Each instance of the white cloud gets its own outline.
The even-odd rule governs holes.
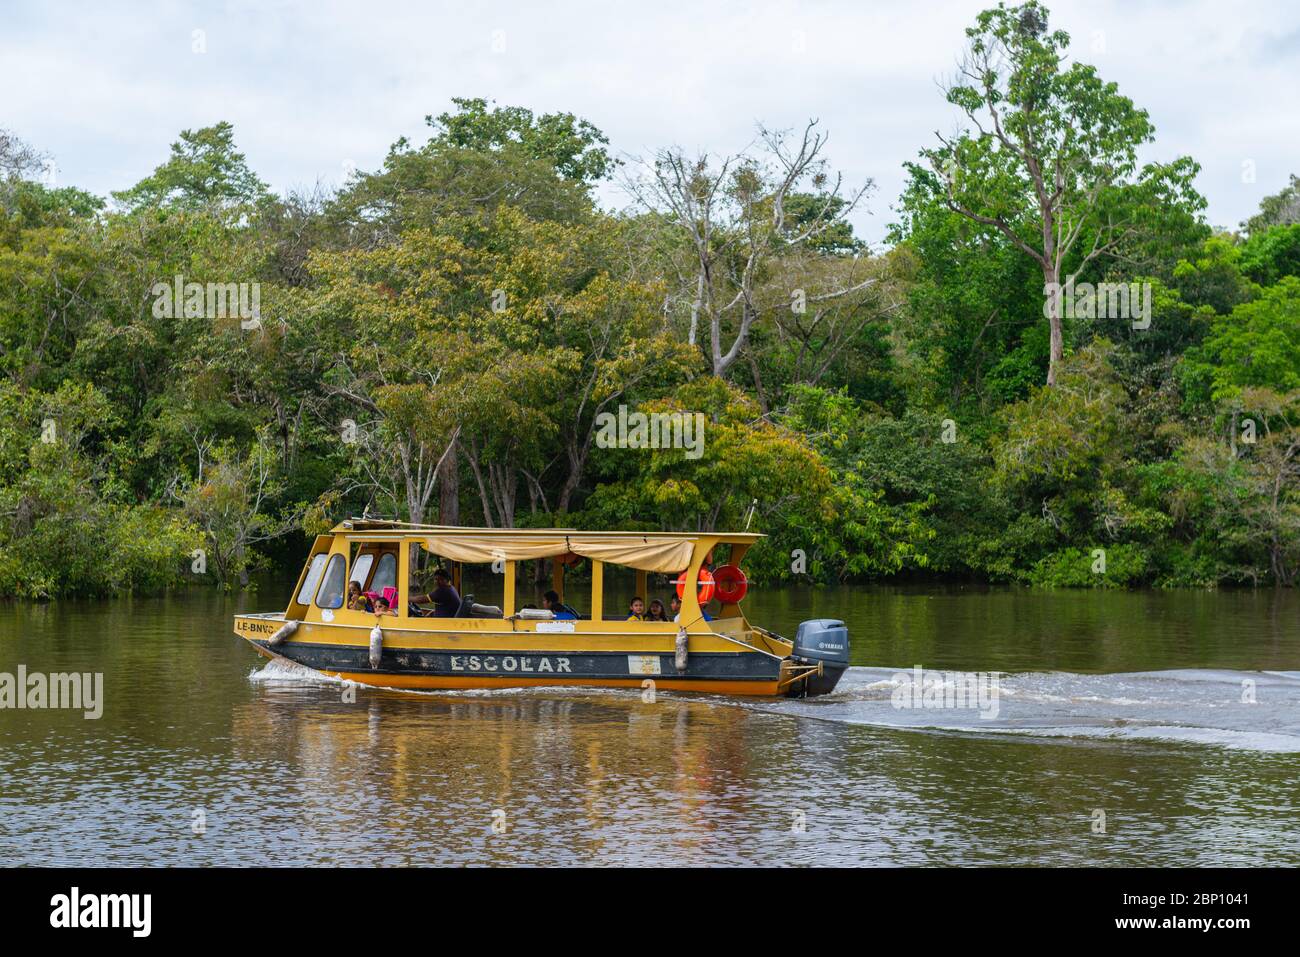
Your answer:
[[[874,177],[879,188],[858,227],[873,242],[881,238],[904,179],[901,165],[954,121],[936,85],[951,70],[975,14],[993,1],[918,4],[829,2],[671,3],[407,4],[224,3],[114,6],[21,4],[7,8],[0,40],[0,123],[56,157],[60,179],[102,194],[131,185],[163,160],[178,131],[228,119],[256,171],[277,189],[341,179],[344,161],[374,169],[397,136],[423,139],[423,116],[448,109],[450,96],[483,96],[540,111],[570,110],[604,129],[616,151],[643,155],[664,144],[729,152],[752,141],[756,121],[782,128],[816,115],[830,134],[829,156],[853,181]],[[1163,159],[1188,152],[1204,166],[1198,185],[1210,200],[1210,221],[1233,226],[1299,169],[1300,13],[1281,0],[1223,7],[1213,2],[1069,2],[1050,3],[1054,25],[1072,33],[1075,51],[1151,114],[1159,135],[1149,154]],[[207,53],[192,53],[193,30],[204,30]],[[1242,183],[1242,162],[1255,161],[1257,182]]]

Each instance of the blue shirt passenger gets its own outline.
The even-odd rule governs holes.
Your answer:
[[[560,601],[558,593],[554,589],[543,594],[543,606],[552,612],[553,618],[557,620],[578,620],[578,615],[574,610]]]

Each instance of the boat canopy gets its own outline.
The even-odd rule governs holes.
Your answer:
[[[570,535],[528,536],[494,536],[436,535],[425,538],[425,547],[435,554],[460,562],[491,562],[495,560],[521,560],[556,557],[569,554],[648,571],[668,573],[680,572],[690,565],[694,544],[694,540],[636,535],[594,538],[577,532]]]
[[[713,542],[752,543],[763,536],[755,533],[731,533],[587,532],[570,529],[496,529],[417,525],[369,520],[355,520],[340,525],[335,531],[353,537],[365,530],[403,534],[420,540],[427,551],[454,561],[472,563],[488,563],[499,560],[511,561],[558,557],[572,555],[651,572],[676,573],[689,567],[697,543],[706,538]]]

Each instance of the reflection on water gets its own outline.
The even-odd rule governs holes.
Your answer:
[[[152,600],[0,608],[0,670],[103,671],[107,704],[98,722],[67,711],[0,710],[0,862],[70,864],[953,864],[1299,864],[1300,606],[1293,595],[1276,593],[1106,594],[838,589],[759,593],[750,615],[787,634],[802,617],[843,617],[850,623],[855,663],[835,696],[805,701],[742,700],[660,693],[652,704],[633,691],[555,689],[507,692],[412,694],[350,688],[259,659],[230,634],[231,614],[281,602],[199,592]],[[991,720],[969,710],[899,710],[890,703],[901,670],[917,666],[999,672],[998,716]],[[1097,809],[1106,813],[1106,834],[1092,833]],[[207,830],[192,833],[199,809]]]

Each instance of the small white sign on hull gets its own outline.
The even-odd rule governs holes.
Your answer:
[[[628,655],[629,674],[646,675],[661,675],[661,667],[659,655]]]

